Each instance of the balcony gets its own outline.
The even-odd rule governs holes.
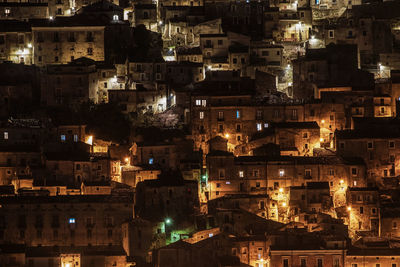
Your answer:
[[[204,48],[207,48],[212,49],[213,48],[213,44],[204,44]]]

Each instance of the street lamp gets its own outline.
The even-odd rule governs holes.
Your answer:
[[[348,206],[347,209],[349,212],[350,212],[352,208],[350,207],[352,206]]]
[[[170,218],[166,218],[165,221],[166,225],[170,225],[172,223],[172,219]]]
[[[230,136],[227,132],[225,135],[225,138],[229,138]]]

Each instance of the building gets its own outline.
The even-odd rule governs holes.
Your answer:
[[[42,80],[41,103],[49,106],[68,105],[73,107],[85,102],[99,103],[100,96],[98,88],[98,78],[96,66],[92,60],[85,58],[81,58],[66,64],[48,64]]]

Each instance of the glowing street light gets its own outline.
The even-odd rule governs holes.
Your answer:
[[[129,157],[125,157],[124,160],[127,164],[129,161]]]
[[[347,209],[349,212],[350,212],[352,208],[350,207],[352,206],[348,206]]]
[[[282,205],[284,207],[288,206],[287,205],[286,202],[283,202]]]
[[[340,181],[340,184],[343,184],[344,182],[344,180],[342,178]]]
[[[85,143],[89,145],[93,145],[93,136],[91,135],[92,136],[88,136]]]
[[[279,188],[279,192],[282,193],[283,192],[283,188]]]
[[[32,48],[32,44],[30,43],[29,42],[27,46],[29,47],[27,48]]]
[[[227,132],[225,135],[225,138],[229,138],[230,136]]]
[[[325,140],[322,138],[320,138],[320,142],[323,142]]]
[[[172,224],[172,219],[170,218],[166,218],[165,221],[166,225],[168,225]]]

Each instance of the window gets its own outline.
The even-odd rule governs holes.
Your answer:
[[[328,32],[329,38],[334,38],[334,30],[329,30]]]
[[[68,222],[70,223],[68,224],[75,224],[75,218],[69,218]]]
[[[395,142],[393,141],[389,141],[389,148],[393,149],[394,147],[395,149]]]
[[[4,132],[3,136],[5,140],[8,140],[9,136],[8,132]]]
[[[351,173],[353,176],[357,175],[357,168],[353,167],[351,169]]]
[[[240,119],[241,115],[239,110],[236,110],[236,119]]]
[[[61,135],[60,138],[62,142],[66,141],[66,135]]]
[[[330,176],[334,176],[334,169],[329,169],[329,174]]]
[[[284,170],[280,169],[282,170],[279,170],[279,176],[282,177],[283,177],[285,173]]]
[[[225,176],[225,169],[220,169],[218,170],[219,176],[219,178],[224,178]]]
[[[259,177],[259,171],[257,170],[253,170],[253,176],[255,177]]]
[[[305,258],[301,258],[300,263],[301,263],[300,266],[302,267],[306,267],[307,265],[306,259]]]
[[[360,214],[363,214],[363,207],[361,205],[360,210]]]
[[[196,106],[201,106],[201,101],[202,100],[198,99],[196,101]]]
[[[321,259],[317,259],[317,267],[323,267],[323,260]]]
[[[223,40],[218,40],[218,45],[223,45]]]
[[[340,267],[340,263],[339,258],[334,258],[333,267]]]
[[[358,265],[356,264],[351,264],[351,267],[358,267]]]
[[[244,176],[244,171],[239,171],[239,177],[243,178]]]
[[[340,142],[339,145],[340,149],[344,149],[345,147],[345,143],[344,142]]]
[[[218,114],[218,118],[219,120],[223,120],[224,118],[224,112],[223,111],[219,111]]]
[[[202,106],[205,107],[206,107],[207,103],[207,101],[205,100],[200,101],[202,102]]]
[[[73,136],[74,142],[78,142],[78,135],[74,134],[74,138]]]
[[[90,239],[92,238],[92,229],[87,229],[87,238]]]
[[[114,21],[118,21],[119,20],[119,16],[117,15],[113,15],[113,19]]]
[[[373,142],[368,142],[367,145],[368,150],[369,149],[373,149]]]
[[[154,163],[154,159],[153,158],[149,158],[149,163],[150,165]]]
[[[297,115],[297,109],[293,109],[292,112],[292,120],[297,120],[298,116]]]
[[[87,54],[89,55],[93,55],[93,49],[91,48],[87,48]]]
[[[305,178],[311,178],[312,176],[311,175],[311,171],[312,170],[309,169],[305,170]]]
[[[284,266],[282,267],[289,267],[289,259],[283,259],[282,265]]]
[[[54,42],[58,42],[59,40],[59,36],[58,32],[54,32],[53,36],[53,40]]]
[[[10,8],[5,8],[5,14],[7,17],[10,13]]]
[[[199,117],[200,119],[204,119],[204,112],[202,111],[199,112]]]
[[[262,129],[262,123],[258,123],[256,124],[257,130],[257,131],[261,131]]]
[[[59,61],[58,55],[57,57],[56,55],[54,61],[57,62]]]
[[[263,52],[262,50],[262,56],[269,56],[269,51],[264,50]]]
[[[306,139],[308,138],[308,133],[306,132],[304,133],[303,134],[303,138]]]
[[[397,222],[395,221],[392,222],[392,227],[393,229],[397,229]]]

